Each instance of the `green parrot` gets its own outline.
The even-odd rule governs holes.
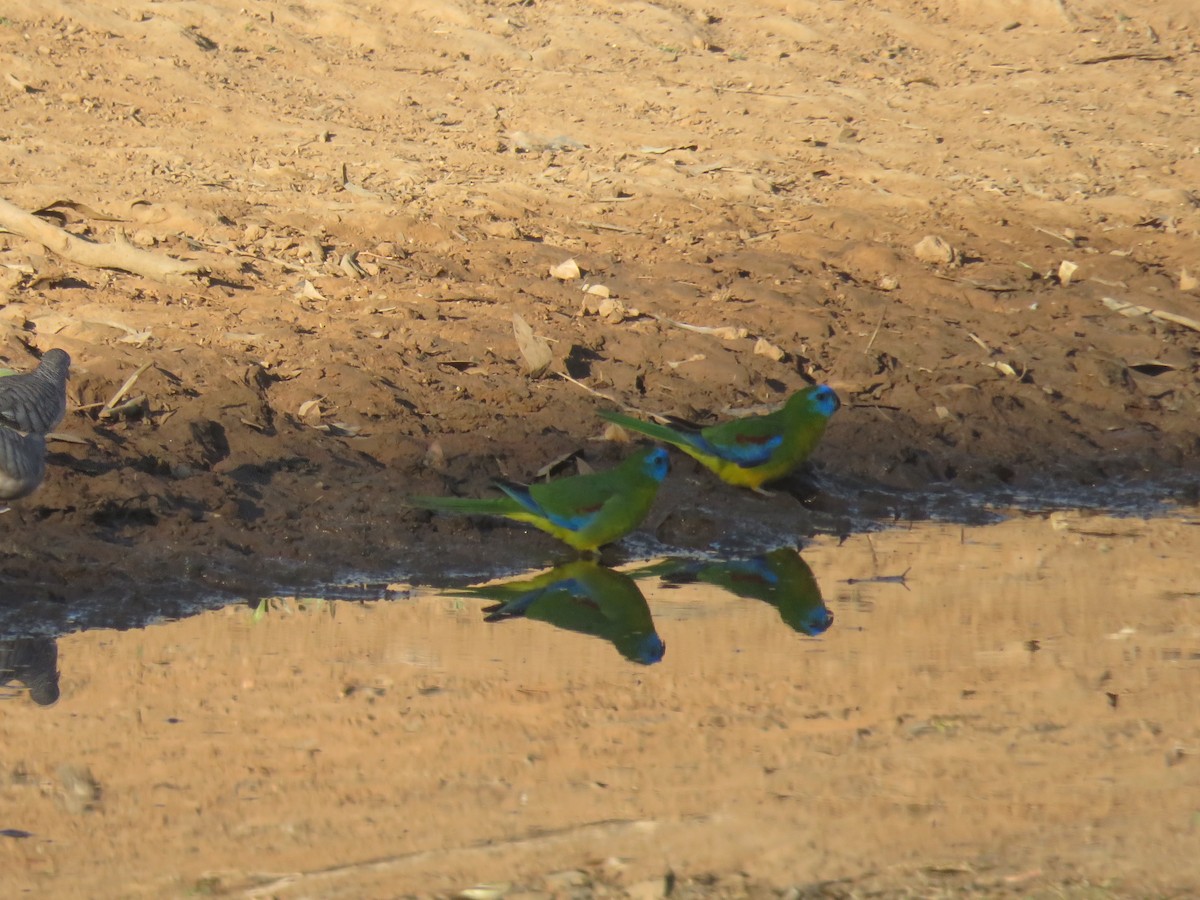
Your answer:
[[[646,665],[660,662],[665,652],[665,644],[656,632],[647,601],[634,581],[628,576],[602,566],[591,560],[583,559],[564,564],[533,578],[447,592],[455,595],[487,598],[499,602],[484,609],[488,623],[519,617],[541,621],[563,629],[608,640],[629,660]]]
[[[407,502],[411,506],[446,512],[503,516],[541,529],[580,551],[589,552],[619,539],[637,527],[648,513],[669,467],[668,453],[662,447],[638,450],[616,467],[607,471],[573,476],[528,486],[502,480],[494,482],[506,497],[487,499],[448,497],[410,497]]]
[[[824,433],[828,420],[841,405],[836,393],[827,384],[808,387],[791,395],[781,410],[764,415],[752,416],[701,428],[674,421],[672,426],[643,421],[614,411],[601,411],[600,415],[606,420],[677,447],[696,459],[728,483],[762,492],[762,484],[785,476],[808,457]]]
[[[809,636],[816,636],[826,631],[833,623],[833,615],[824,604],[820,589],[810,568],[795,549],[784,547],[751,558],[719,561],[679,559],[669,560],[637,571],[637,577],[658,576],[667,585],[705,582],[722,588],[740,597],[762,600],[776,607],[785,623],[794,630]]]

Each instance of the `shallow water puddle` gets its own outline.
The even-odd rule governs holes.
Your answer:
[[[90,631],[58,640],[61,699],[42,708],[11,684],[1,705],[0,878],[11,889],[104,896],[244,888],[268,896],[381,896],[527,879],[534,874],[589,867],[628,885],[666,873],[743,872],[781,886],[907,867],[964,865],[1020,880],[1046,872],[1148,885],[1198,875],[1192,851],[1200,829],[1200,534],[1196,518],[1138,519],[1059,513],[976,528],[931,524],[835,540],[734,567],[694,562],[612,572],[577,566],[494,599],[423,592],[372,602],[275,600],[258,610],[242,605],[132,632]],[[531,619],[485,622],[484,607],[524,598]],[[772,577],[796,590],[763,590]]]

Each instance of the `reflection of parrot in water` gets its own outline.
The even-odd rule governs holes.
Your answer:
[[[656,632],[648,605],[638,586],[628,576],[602,566],[591,560],[577,560],[555,568],[534,578],[456,590],[452,594],[488,598],[499,602],[485,609],[487,622],[497,622],[518,617],[543,621],[560,628],[609,640],[625,658],[638,663],[651,664],[662,660],[666,646]]]
[[[682,584],[700,581],[723,588],[740,597],[759,599],[777,607],[784,622],[797,631],[810,636],[816,636],[826,631],[833,624],[833,615],[824,604],[819,587],[811,570],[795,549],[784,547],[752,558],[715,562],[699,560],[672,560],[638,571],[638,575],[658,575],[666,584]]]
[[[409,497],[408,505],[439,511],[502,516],[532,525],[560,539],[579,551],[591,551],[622,537],[639,525],[649,511],[669,466],[668,454],[663,448],[646,448],[634,453],[615,468],[602,472],[577,475],[527,486],[505,481],[495,482],[506,497],[486,499],[447,497]]]
[[[728,483],[760,490],[763,484],[786,475],[808,457],[824,433],[828,420],[841,405],[836,393],[825,384],[806,388],[792,395],[780,410],[765,415],[751,416],[702,428],[676,422],[671,426],[644,421],[611,411],[601,411],[600,415],[609,421],[679,448],[696,459]]]

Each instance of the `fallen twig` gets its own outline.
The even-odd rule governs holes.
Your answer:
[[[589,393],[593,395],[620,405],[620,401],[610,394],[598,391],[575,379],[564,372],[554,370],[553,374],[579,387]]]
[[[118,390],[102,407],[99,416],[106,417],[112,415],[117,405],[132,388],[143,373],[154,365],[153,361],[147,361],[137,368],[126,380]]]
[[[911,569],[911,566],[902,573],[898,575],[877,576],[866,578],[851,578],[845,579],[845,584],[865,584],[869,583],[886,584],[898,584],[908,589],[906,578]]]
[[[1076,65],[1091,65],[1124,60],[1159,61],[1174,61],[1174,55],[1146,52],[1128,51],[1109,54],[1077,61]]]
[[[1182,326],[1195,331],[1200,331],[1200,321],[1195,319],[1162,310],[1158,310],[1122,301],[1109,297],[1104,297],[1101,301],[1107,308],[1123,316],[1130,317],[1145,315],[1157,320]]]
[[[50,251],[72,262],[94,268],[115,269],[165,282],[182,281],[185,276],[200,273],[205,268],[200,262],[190,262],[136,248],[119,233],[113,243],[99,243],[84,239],[44,221],[0,198],[0,230],[5,230],[41,244]]]

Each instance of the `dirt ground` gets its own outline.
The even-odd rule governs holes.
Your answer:
[[[806,471],[771,502],[714,484],[688,460],[678,460],[642,536],[617,558],[663,547],[704,547],[743,536],[857,532],[870,517],[924,518],[942,512],[967,519],[988,503],[1195,501],[1200,495],[1200,242],[1200,10],[1192,0],[942,0],[759,0],[730,4],[526,0],[511,3],[224,0],[98,4],[82,0],[0,1],[0,197],[76,234],[190,262],[202,272],[173,281],[73,263],[16,234],[0,234],[0,364],[24,370],[52,346],[72,354],[71,412],[51,445],[45,486],[0,518],[4,622],[119,626],[191,610],[203,597],[250,598],[336,581],[436,580],[447,572],[541,565],[560,551],[545,535],[404,509],[405,494],[482,494],[496,474],[524,480],[578,450],[592,466],[611,465],[627,448],[605,437],[596,409],[615,406],[705,420],[777,402],[810,379],[832,383],[845,402]],[[514,336],[514,314],[549,343],[554,360],[533,378]]]

